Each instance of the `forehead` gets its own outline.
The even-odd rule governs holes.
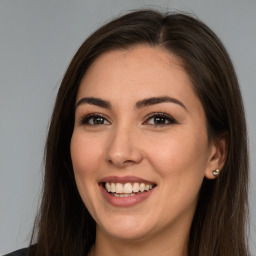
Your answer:
[[[193,87],[192,83],[188,75],[183,68],[181,60],[173,54],[170,53],[159,47],[155,47],[140,45],[124,50],[113,50],[100,55],[90,66],[81,82],[77,98],[86,96],[107,97],[111,100],[110,98],[118,95],[119,98],[132,96],[136,100],[142,98],[151,97],[157,95],[161,96],[166,95],[178,97],[183,97],[183,95],[194,96]]]

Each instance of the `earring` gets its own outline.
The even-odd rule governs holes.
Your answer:
[[[218,177],[220,173],[220,171],[221,170],[217,169],[212,172],[215,177]]]

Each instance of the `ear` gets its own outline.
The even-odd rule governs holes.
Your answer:
[[[228,149],[228,134],[226,133],[219,137],[213,140],[212,141],[209,147],[209,156],[207,166],[205,173],[205,177],[208,179],[214,179],[217,177],[213,175],[213,170],[214,172],[217,168],[221,173],[221,171],[226,161]]]

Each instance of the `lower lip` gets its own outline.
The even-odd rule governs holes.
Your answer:
[[[104,197],[111,205],[119,207],[128,207],[133,206],[142,202],[145,200],[153,193],[154,189],[154,188],[146,192],[136,194],[136,195],[128,197],[118,197],[114,196],[106,191],[102,184],[100,186],[102,193]]]

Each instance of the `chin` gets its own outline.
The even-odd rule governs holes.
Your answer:
[[[148,234],[149,233],[144,231],[146,230],[136,230],[126,229],[123,227],[118,230],[110,230],[104,231],[108,233],[108,235],[115,239],[121,240],[132,241],[139,240],[143,240]]]
[[[143,221],[129,217],[121,217],[121,219],[109,221],[106,225],[101,225],[96,228],[103,229],[106,234],[116,239],[125,240],[138,240],[142,239],[148,235],[152,229],[153,228],[152,226],[152,222],[150,222],[151,225],[144,225]]]

